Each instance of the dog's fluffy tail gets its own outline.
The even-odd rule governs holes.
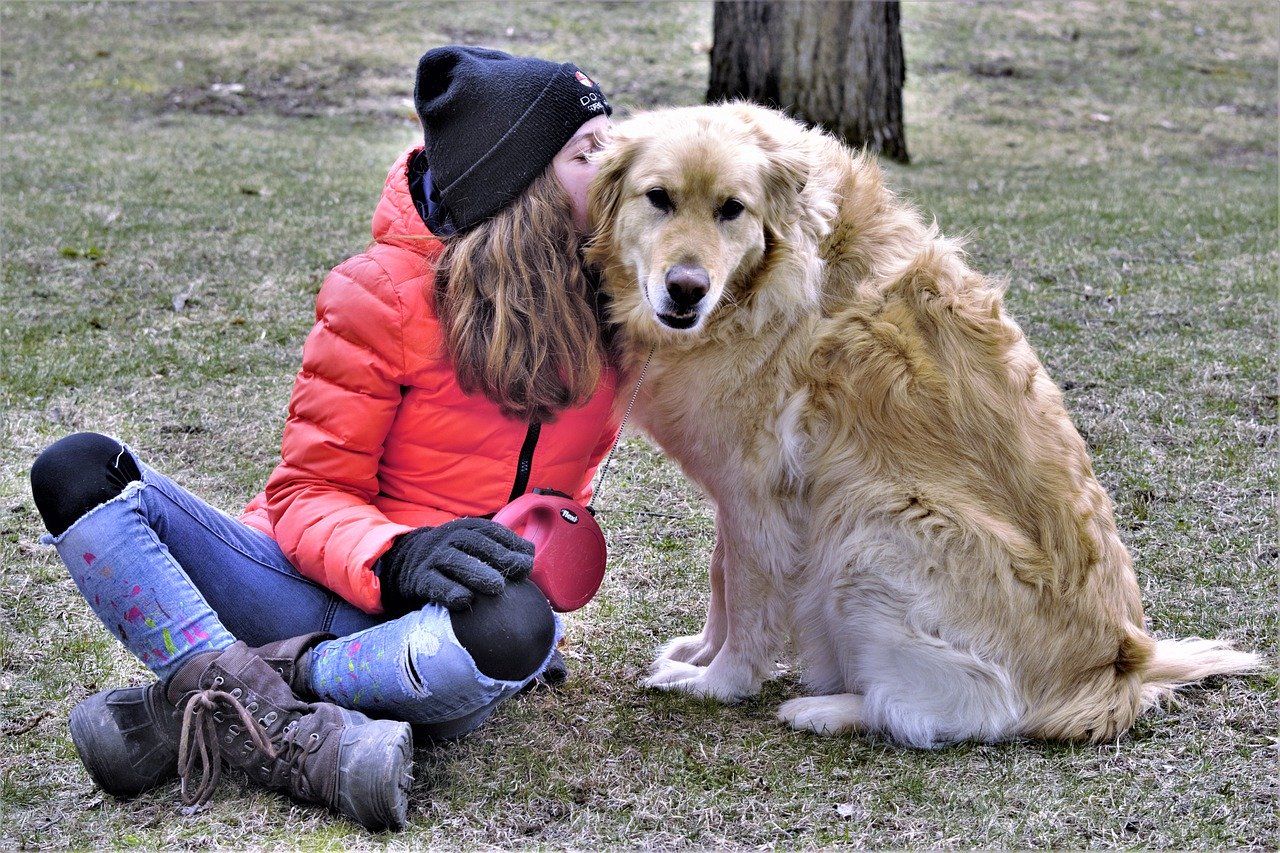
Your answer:
[[[1262,660],[1257,654],[1235,650],[1230,644],[1223,641],[1197,638],[1158,640],[1154,653],[1142,675],[1142,705],[1144,709],[1157,705],[1169,697],[1177,689],[1212,675],[1230,675],[1254,672],[1262,668]]]
[[[1032,707],[1024,720],[1023,735],[1053,740],[1101,742],[1110,741],[1131,727],[1140,714],[1162,703],[1178,689],[1212,675],[1242,674],[1259,670],[1264,665],[1259,655],[1235,650],[1225,641],[1194,638],[1157,641],[1135,632],[1131,665],[1095,668],[1088,678],[1073,682],[1071,694],[1062,700]]]

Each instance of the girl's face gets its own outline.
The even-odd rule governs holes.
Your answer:
[[[590,160],[590,155],[602,148],[608,132],[609,120],[606,115],[599,115],[583,124],[552,160],[552,167],[557,178],[569,197],[572,205],[574,226],[581,236],[589,233],[587,193],[591,182],[598,170],[598,165]]]

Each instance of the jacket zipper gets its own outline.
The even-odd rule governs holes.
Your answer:
[[[523,444],[520,451],[515,480],[508,502],[513,501],[526,492],[531,471],[533,455],[540,435],[541,423],[535,421],[530,424]]]

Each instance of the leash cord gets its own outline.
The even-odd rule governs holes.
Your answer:
[[[637,379],[636,383],[620,423],[617,434],[597,478],[592,500],[587,508],[593,515],[597,512],[594,507],[599,498],[615,452],[621,439],[624,430],[632,413],[643,380],[651,362],[655,347],[651,347]]]

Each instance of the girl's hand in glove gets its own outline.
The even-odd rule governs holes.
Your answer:
[[[406,613],[430,602],[454,610],[470,606],[475,593],[494,595],[502,590],[506,582],[523,580],[532,572],[534,546],[498,522],[480,518],[462,518],[431,528],[420,528],[401,536],[381,558],[378,568],[384,609],[390,613]]]

